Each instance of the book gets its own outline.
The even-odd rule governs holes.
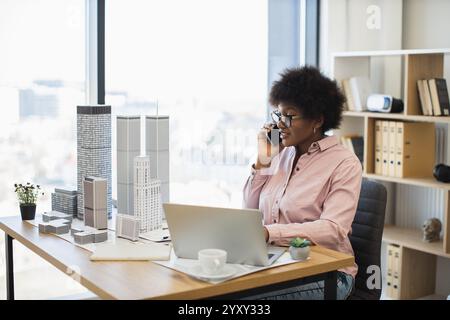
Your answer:
[[[431,98],[433,109],[435,115],[440,115],[449,116],[450,114],[449,94],[447,88],[446,80],[441,78],[436,78],[428,80]]]
[[[424,84],[423,80],[417,80],[417,85],[419,96],[420,103],[423,116],[424,115],[429,115],[427,105],[426,107],[425,94]]]
[[[429,87],[428,82],[427,80],[422,80],[424,92],[424,99],[428,114],[429,115],[433,115],[433,108],[431,100],[431,96]]]
[[[364,140],[362,136],[356,135],[348,135],[346,136],[342,136],[340,139],[343,146],[348,149],[352,152],[357,156],[361,163],[363,163],[364,149]]]
[[[367,97],[372,93],[370,78],[363,76],[358,76],[356,77],[352,77],[349,79],[349,83],[355,111],[363,111],[367,110]]]
[[[348,139],[350,139],[353,150],[353,151],[360,161],[362,164],[364,160],[364,141],[363,137],[359,136],[357,137],[352,137]]]
[[[442,115],[439,99],[438,94],[437,88],[436,81],[435,79],[429,79],[428,82],[433,110],[433,112],[435,116],[439,116]]]
[[[355,109],[354,102],[354,98],[353,98],[350,86],[350,84],[348,79],[344,79],[343,81],[342,79],[342,85],[345,97],[346,97],[346,104],[348,111],[356,111]]]

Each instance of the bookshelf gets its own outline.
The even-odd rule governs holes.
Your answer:
[[[370,118],[384,119],[389,120],[400,120],[404,121],[423,122],[429,122],[449,124],[450,122],[450,117],[440,116],[432,116],[412,115],[396,114],[386,113],[362,112],[348,111],[344,111],[343,115],[346,117]]]
[[[443,236],[440,242],[427,243],[422,241],[422,230],[402,228],[398,226],[386,225],[383,234],[383,242],[399,247],[401,251],[402,268],[401,283],[403,287],[397,298],[408,299],[433,294],[434,286],[436,257],[450,258],[450,184],[438,182],[432,175],[433,167],[429,168],[429,174],[425,176],[410,176],[402,178],[388,175],[375,174],[375,120],[427,123],[445,125],[450,129],[450,116],[423,116],[417,86],[418,79],[444,78],[444,69],[445,57],[450,55],[450,49],[438,49],[348,52],[340,52],[332,55],[331,70],[331,75],[339,84],[345,79],[358,76],[368,77],[371,81],[373,93],[384,93],[402,99],[404,103],[404,109],[402,113],[385,113],[345,111],[340,129],[335,132],[338,137],[358,134],[364,137],[364,146],[363,177],[392,183],[410,185],[444,190],[444,218],[442,222]],[[426,285],[422,285],[414,274],[418,272],[429,274],[431,265],[432,272],[426,279],[434,284],[432,288]],[[414,260],[418,261],[417,268],[413,270],[406,266]],[[447,159],[450,159],[450,145],[447,145]],[[425,154],[421,157],[429,156]]]

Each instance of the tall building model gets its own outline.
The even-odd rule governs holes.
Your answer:
[[[140,116],[117,116],[117,197],[117,212],[120,214],[134,215],[134,199],[133,182],[134,178],[133,171],[135,157],[140,155],[141,133],[141,129]]]
[[[107,197],[106,209],[109,219],[112,213],[111,173],[112,175],[111,162],[111,106],[100,105],[98,106],[77,106],[77,176],[78,198],[77,200],[78,218],[83,219],[85,206],[83,197],[84,193],[83,185],[84,177],[91,176],[107,179]]]
[[[146,153],[150,158],[151,168],[151,178],[161,180],[161,186],[162,202],[170,202],[169,185],[170,178],[169,174],[169,116],[164,116],[160,115],[158,116],[146,116],[145,133],[146,137],[145,141],[146,145],[145,149]]]
[[[160,181],[151,179],[150,156],[139,156],[134,159],[134,208],[135,216],[140,220],[140,232],[142,233],[162,228],[162,208],[161,185]]]
[[[107,229],[107,224],[108,220],[107,213],[107,180],[105,179],[94,177],[85,177],[83,182],[84,198],[84,217],[85,225],[98,229]]]
[[[77,190],[69,189],[55,188],[55,192],[51,194],[51,203],[52,211],[57,211],[69,214],[73,217],[77,217]]]

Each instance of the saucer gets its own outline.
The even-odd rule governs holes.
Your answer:
[[[195,277],[200,279],[211,280],[219,280],[231,277],[232,276],[236,273],[236,269],[233,266],[229,265],[225,265],[222,270],[220,274],[211,275],[207,274],[204,273],[201,266],[200,265],[196,265],[190,269],[190,274]]]

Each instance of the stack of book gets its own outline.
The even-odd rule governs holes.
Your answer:
[[[356,154],[356,155],[362,164],[363,164],[364,151],[364,141],[362,136],[354,135],[350,135],[346,136],[342,136],[341,139],[341,144]]]
[[[432,79],[418,80],[417,84],[421,107],[423,115],[432,116],[449,116],[450,114],[449,94],[447,88],[446,80],[441,78],[436,78]]]
[[[435,165],[435,128],[434,123],[418,123],[393,121],[375,120],[375,174],[402,178],[407,177],[432,177],[433,166]]]
[[[371,92],[371,83],[368,77],[357,76],[359,77],[350,77],[352,78],[342,80],[342,84],[341,84],[344,94],[346,98],[346,105],[345,109],[349,111],[359,111],[359,112],[367,110],[367,99]]]

